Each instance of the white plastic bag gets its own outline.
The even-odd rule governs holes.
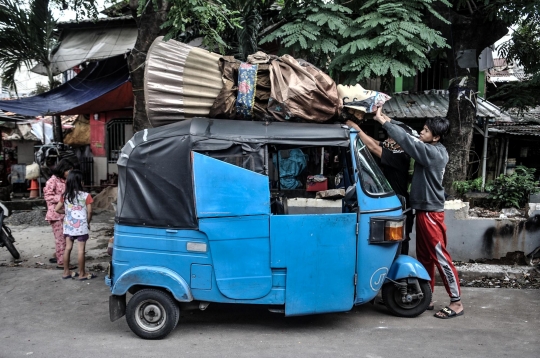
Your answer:
[[[28,180],[34,180],[39,178],[40,174],[40,169],[38,164],[34,162],[33,164],[29,165],[26,166],[26,172],[25,179]]]

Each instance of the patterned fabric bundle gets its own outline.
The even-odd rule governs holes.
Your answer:
[[[236,102],[237,119],[252,119],[253,108],[255,97],[255,91],[257,76],[258,64],[253,65],[248,63],[242,63],[239,68],[238,81],[238,92]]]

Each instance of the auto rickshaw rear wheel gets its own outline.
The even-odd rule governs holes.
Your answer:
[[[166,292],[155,289],[144,289],[135,293],[128,303],[126,309],[126,318],[128,325],[133,332],[140,337],[146,339],[161,339],[165,337],[174,330],[178,322],[180,313],[179,308],[174,299]]]
[[[429,282],[424,280],[407,278],[397,281],[397,283],[391,282],[385,284],[382,289],[382,297],[386,306],[390,312],[397,316],[410,318],[418,316],[427,309],[432,299],[432,294]]]

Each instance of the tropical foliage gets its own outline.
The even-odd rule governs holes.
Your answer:
[[[540,19],[536,16],[532,16],[521,19],[517,28],[512,34],[511,39],[501,45],[498,49],[501,56],[507,59],[508,63],[513,62],[519,64],[529,76],[526,81],[516,82],[502,86],[498,91],[497,95],[492,98],[504,100],[503,109],[509,109],[516,108],[521,112],[540,104]]]
[[[189,42],[197,38],[202,38],[202,46],[222,54],[233,55],[238,58],[245,60],[249,54],[255,53],[258,49],[259,33],[268,23],[271,18],[269,10],[275,3],[269,0],[215,0],[211,1],[201,0],[172,0],[167,20],[161,27],[167,31],[165,40],[175,38],[183,42]],[[158,0],[139,1],[138,11],[140,14],[151,1],[155,5]]]
[[[54,82],[52,72],[50,68],[52,52],[56,43],[53,32],[55,28],[56,22],[49,8],[49,0],[34,0],[29,3],[28,7],[16,0],[3,0],[0,4],[0,67],[3,71],[2,80],[9,89],[17,92],[15,81],[15,74],[23,65],[30,69],[37,63],[42,64],[48,71],[49,85],[50,89]]]
[[[433,49],[447,47],[445,38],[438,32],[425,25],[425,16],[430,15],[446,22],[431,5],[438,1],[427,0],[393,1],[386,0],[356,1],[334,1],[316,0],[309,2],[289,0],[285,2],[285,9],[281,15],[288,20],[287,24],[262,39],[261,43],[280,40],[286,51],[308,57],[320,67],[329,69],[335,76],[339,76],[344,83],[355,83],[363,79],[381,76],[411,76],[429,66],[428,53]],[[451,5],[445,0],[440,0],[444,5]]]
[[[517,166],[514,173],[510,175],[504,175],[502,174],[491,183],[490,194],[489,199],[495,207],[500,208],[510,207],[521,208],[525,206],[528,201],[530,193],[533,193],[538,191],[537,187],[538,183],[534,178],[535,168],[528,168],[524,166]]]

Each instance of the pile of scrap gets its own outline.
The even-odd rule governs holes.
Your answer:
[[[101,210],[114,211],[115,209],[114,205],[117,201],[118,191],[117,187],[109,186],[102,190],[99,194],[94,197],[94,201],[92,205],[93,209]]]
[[[248,57],[246,62],[242,62],[231,56],[222,56],[172,40],[166,42],[160,37],[153,42],[146,59],[144,88],[148,118],[154,127],[196,117],[265,121],[286,121],[326,123],[361,117],[356,112],[371,113],[391,98],[385,94],[364,89],[358,84],[354,86],[337,85],[326,73],[306,61],[293,58],[291,55],[278,56],[266,54],[260,51]]]

